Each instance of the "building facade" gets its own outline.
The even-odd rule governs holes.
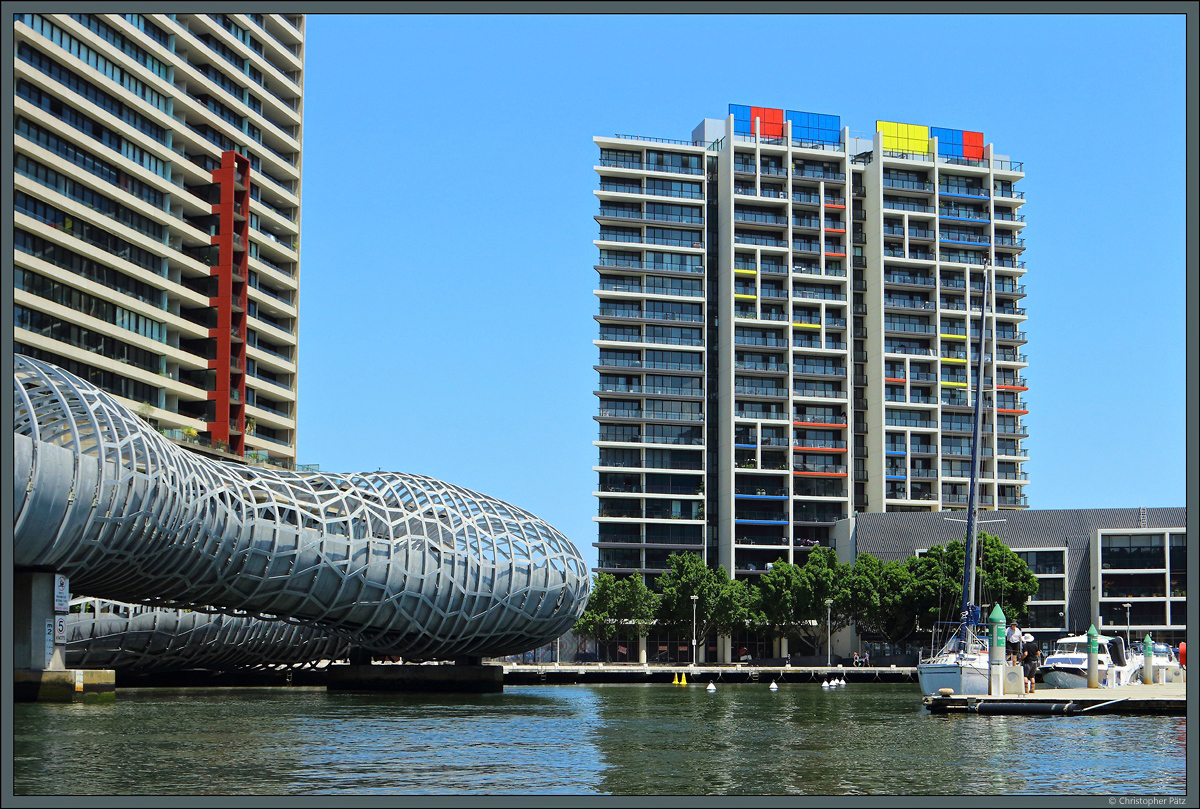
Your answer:
[[[1186,639],[1187,514],[1185,508],[1117,508],[1107,509],[1016,510],[985,517],[996,522],[980,525],[980,529],[997,537],[1024,559],[1039,581],[1039,590],[1030,598],[1022,628],[1046,644],[1068,634],[1082,634],[1092,625],[1104,634],[1140,639],[1149,633],[1155,640],[1175,644]],[[962,539],[962,524],[933,513],[884,514],[858,514],[835,526],[834,536],[839,555],[846,562],[865,552],[885,561],[910,557],[936,545]],[[848,632],[843,648],[852,649]]]
[[[304,20],[300,14],[15,14],[14,287],[15,351],[58,365],[118,397],[168,436],[195,449],[223,457],[287,466],[295,463],[298,261]]]
[[[1023,275],[1023,165],[994,152],[981,133],[878,121],[872,134],[855,135],[831,115],[732,105],[725,119],[704,119],[687,141],[630,136],[596,137],[598,315],[596,412],[599,571],[654,576],[674,551],[694,551],[739,578],[753,578],[778,558],[802,564],[809,549],[831,543],[832,527],[856,512],[963,510],[967,504],[973,391],[985,394],[978,499],[984,509],[1015,510],[1025,507]],[[984,360],[982,385],[974,368],[980,349]]]

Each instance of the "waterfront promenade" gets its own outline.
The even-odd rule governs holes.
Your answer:
[[[872,667],[834,666],[779,666],[747,664],[695,664],[579,663],[542,663],[538,664],[504,664],[504,679],[506,684],[514,685],[568,683],[670,683],[685,675],[689,684],[726,683],[819,683],[832,678],[844,679],[848,683],[884,682],[889,683],[917,682],[915,667],[886,666]]]

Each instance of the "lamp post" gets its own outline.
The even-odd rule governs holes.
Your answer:
[[[696,626],[696,614],[698,598],[698,595],[694,594],[690,596],[693,608],[692,643],[692,665],[694,666],[697,661],[697,649]]]
[[[831,667],[831,608],[833,600],[829,598],[825,599],[825,604],[827,608],[827,667]]]
[[[1126,646],[1128,649],[1130,642],[1130,615],[1131,603],[1126,601],[1123,605],[1126,612]]]

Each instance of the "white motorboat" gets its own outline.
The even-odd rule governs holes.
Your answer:
[[[1086,688],[1088,673],[1088,635],[1075,635],[1062,638],[1057,641],[1054,649],[1038,668],[1043,683],[1052,688]],[[1118,636],[1111,637],[1100,635],[1098,639],[1098,679],[1101,685],[1108,687],[1126,685],[1137,680],[1142,670],[1142,655],[1129,653],[1122,638]]]

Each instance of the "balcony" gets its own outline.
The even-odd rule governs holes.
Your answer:
[[[735,394],[740,395],[761,396],[783,398],[789,395],[788,389],[783,387],[740,385],[735,384],[734,389]]]
[[[798,177],[831,180],[845,180],[845,174],[840,172],[808,166],[793,168],[793,176]]]
[[[765,213],[738,211],[735,210],[734,217],[734,222],[741,222],[762,223],[774,225],[785,226],[787,222],[786,218]]]
[[[739,244],[753,245],[784,248],[788,247],[788,242],[768,234],[753,234],[742,232],[735,232],[734,237],[734,243]]]
[[[884,324],[884,331],[890,331],[907,333],[934,334],[936,330],[933,325],[896,322],[885,319]]]
[[[929,213],[933,213],[935,209],[931,206],[913,202],[902,202],[898,200],[883,200],[882,207],[886,209]]]
[[[892,307],[923,310],[936,310],[937,306],[935,303],[927,301],[919,301],[884,297],[884,305],[887,307]]]
[[[990,244],[990,237],[985,235],[941,232],[938,239],[940,243],[963,244],[978,244],[983,245]]]
[[[890,178],[884,175],[882,182],[884,187],[923,191],[927,191],[931,192],[933,189],[933,183],[928,181],[924,181]]]
[[[965,209],[948,207],[939,207],[937,215],[941,218],[945,218],[972,221],[989,222],[989,215],[985,212],[980,212],[969,209]]]
[[[790,420],[788,415],[785,411],[769,410],[765,411],[735,407],[735,415],[740,418],[753,419],[757,420],[761,419],[770,420]]]
[[[935,286],[937,282],[934,278],[925,276],[915,275],[893,274],[884,274],[884,281],[888,283],[908,285],[927,286]]]
[[[846,391],[832,390],[803,387],[796,387],[794,390],[794,395],[802,397],[829,398],[840,399],[846,399],[848,395]]]
[[[797,439],[792,442],[792,446],[797,449],[845,449],[847,446],[847,442],[843,440],[817,439]]]
[[[988,198],[990,195],[987,189],[963,186],[955,186],[939,185],[938,190],[939,195],[984,198]]]
[[[822,365],[818,365],[802,364],[798,362],[793,366],[793,374],[823,375],[827,376],[846,377],[847,373],[846,368]]]
[[[832,475],[839,475],[844,476],[847,471],[847,466],[843,465],[794,462],[792,466],[793,471],[803,474]]]
[[[936,428],[937,424],[935,421],[910,417],[887,415],[885,417],[885,425],[890,426],[904,426],[924,428]]]
[[[599,312],[600,316],[608,318],[624,318],[658,320],[681,322],[703,322],[704,314],[647,311],[620,309],[602,306]]]

